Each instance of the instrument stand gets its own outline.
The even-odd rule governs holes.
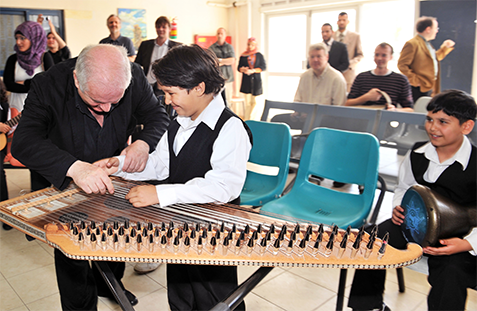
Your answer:
[[[245,297],[263,278],[267,276],[269,272],[274,268],[272,267],[259,267],[249,278],[236,288],[234,292],[230,294],[227,298],[223,300],[211,309],[210,311],[232,311],[242,302]]]
[[[134,311],[134,309],[130,302],[127,298],[124,291],[115,277],[107,263],[108,262],[93,261],[104,280],[107,284],[115,298],[122,310],[127,311]]]

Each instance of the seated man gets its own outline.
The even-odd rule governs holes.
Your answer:
[[[404,210],[400,205],[405,192],[413,185],[420,184],[428,187],[437,193],[455,202],[459,205],[475,209],[476,204],[477,160],[477,150],[466,136],[472,131],[477,113],[477,106],[473,98],[464,92],[456,90],[449,90],[435,96],[427,106],[427,118],[425,126],[430,141],[416,144],[403,160],[399,173],[399,182],[394,194],[392,218],[378,225],[378,235],[382,236],[389,231],[389,244],[399,249],[405,249],[407,242],[403,236],[400,226],[404,219]],[[474,288],[477,284],[477,262],[475,254],[477,247],[477,228],[473,229],[467,236],[457,236],[447,239],[441,239],[439,247],[426,247],[422,250],[428,255],[429,281],[431,288],[428,297],[428,310],[464,310],[467,296],[467,288]],[[384,289],[386,270],[356,270],[348,304],[354,310],[390,310],[384,305],[382,296]]]
[[[413,103],[411,89],[408,79],[402,74],[394,72],[387,68],[388,62],[392,59],[393,51],[392,46],[387,43],[381,43],[376,47],[374,55],[374,60],[376,64],[376,68],[372,70],[361,73],[357,76],[353,83],[345,105],[347,106],[364,105],[382,105],[388,110],[409,111],[413,112]],[[382,92],[388,94],[393,104],[387,104]],[[402,108],[397,108],[398,103]]]

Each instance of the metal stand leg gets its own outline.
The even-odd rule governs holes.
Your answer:
[[[130,302],[127,298],[124,292],[119,283],[110,269],[106,262],[100,262],[94,261],[94,263],[98,269],[111,291],[122,310],[127,311],[134,311],[134,309]]]
[[[245,281],[240,285],[237,288],[230,296],[223,300],[211,309],[210,311],[229,311],[233,310],[242,302],[245,297],[274,267],[261,267]]]
[[[341,311],[343,310],[344,296],[345,287],[346,283],[347,273],[347,269],[341,269],[340,271],[340,275],[338,291],[337,296],[336,311]]]
[[[397,275],[399,288],[399,292],[404,293],[405,291],[405,284],[404,279],[403,270],[402,268],[398,268],[396,269]]]

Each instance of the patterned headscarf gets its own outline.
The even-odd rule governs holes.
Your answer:
[[[21,24],[15,29],[15,34],[20,33],[31,41],[31,48],[24,52],[20,51],[15,43],[14,49],[17,54],[17,59],[21,67],[26,70],[27,74],[31,76],[36,68],[41,64],[42,55],[45,51],[46,44],[47,38],[44,31],[42,27],[39,23],[31,21],[26,21]]]
[[[247,47],[247,50],[243,52],[241,56],[247,56],[251,55],[256,54],[258,50],[257,45],[254,50],[249,51]],[[256,39],[253,37],[252,37],[247,40],[247,45],[250,42],[255,42],[256,44]]]

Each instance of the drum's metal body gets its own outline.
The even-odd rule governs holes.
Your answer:
[[[462,237],[468,233],[472,228],[477,226],[477,207],[473,206],[460,206],[449,199],[433,191],[429,188],[421,185],[415,185],[408,189],[403,198],[401,205],[403,207],[405,219],[401,227],[404,235],[408,241],[417,243],[423,247],[438,245],[439,239],[455,237]]]

